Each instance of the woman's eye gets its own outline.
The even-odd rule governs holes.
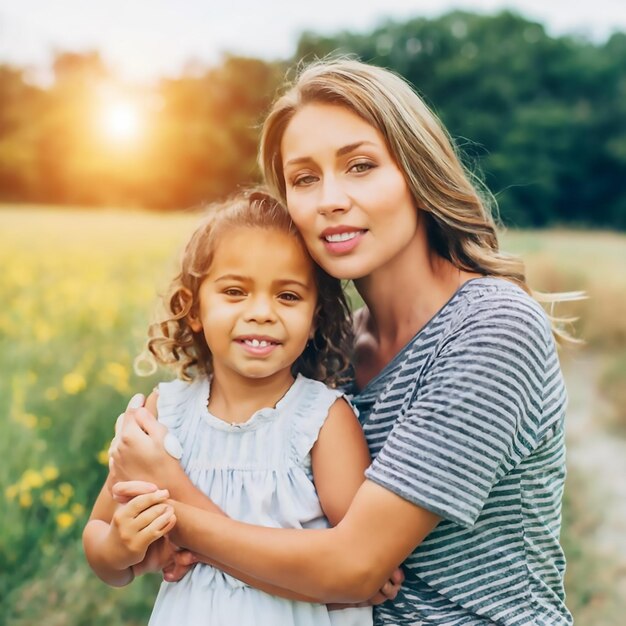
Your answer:
[[[357,162],[350,166],[350,171],[357,173],[362,173],[370,170],[374,168],[374,164],[367,162]]]
[[[315,176],[309,174],[300,176],[294,178],[292,184],[294,186],[306,186],[314,183],[317,179]]]

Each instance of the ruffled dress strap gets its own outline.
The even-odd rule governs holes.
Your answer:
[[[167,382],[162,382],[157,386],[158,392],[157,404],[158,420],[170,429],[176,429],[180,428],[189,412],[194,408],[197,403],[200,392],[201,394],[202,379],[195,380],[191,383],[178,379]]]
[[[310,379],[300,375],[296,382],[298,386],[298,401],[293,415],[290,419],[291,426],[290,439],[292,461],[310,471],[311,463],[310,452],[317,439],[331,407],[341,397],[347,400],[342,390],[332,389],[320,382]]]

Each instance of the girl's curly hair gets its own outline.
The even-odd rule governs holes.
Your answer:
[[[156,363],[173,367],[179,378],[188,381],[199,375],[210,375],[212,371],[212,357],[202,331],[195,333],[189,325],[188,314],[197,311],[199,304],[199,289],[211,266],[217,241],[229,228],[248,227],[258,229],[274,229],[287,233],[297,239],[305,251],[304,243],[284,207],[265,191],[256,189],[242,193],[223,203],[210,205],[207,216],[192,235],[182,254],[180,271],[173,280],[164,301],[166,313],[164,319],[149,326],[145,356],[152,364],[152,373],[156,368]],[[314,273],[318,296],[314,335],[292,367],[292,373],[307,376],[335,386],[348,378],[353,337],[351,314],[341,283],[314,263]]]

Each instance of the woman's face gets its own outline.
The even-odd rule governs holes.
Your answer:
[[[281,144],[287,203],[291,217],[301,232],[312,256],[331,275],[344,279],[362,278],[389,264],[414,240],[417,229],[417,214],[403,173],[393,160],[380,132],[350,110],[338,105],[311,103],[299,110],[290,121],[284,133]]]

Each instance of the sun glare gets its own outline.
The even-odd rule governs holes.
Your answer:
[[[100,124],[103,133],[107,139],[115,143],[121,143],[128,144],[133,143],[138,139],[141,132],[141,119],[138,107],[133,102],[120,100],[106,103],[101,112]]]

